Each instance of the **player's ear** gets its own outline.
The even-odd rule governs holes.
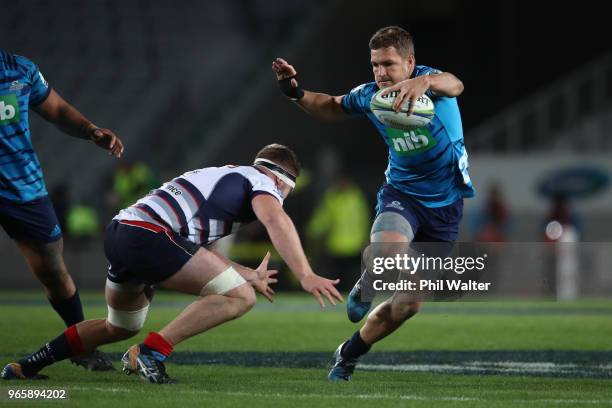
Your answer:
[[[409,54],[405,60],[406,66],[407,71],[408,71],[411,73],[415,66],[415,58],[414,54]]]
[[[278,177],[276,176],[274,177],[275,185],[279,191],[283,191],[284,184],[282,180]]]

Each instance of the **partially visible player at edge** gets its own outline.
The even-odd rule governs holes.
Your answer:
[[[16,243],[33,273],[45,287],[48,299],[54,309],[69,327],[85,319],[77,289],[64,263],[62,233],[45,185],[39,161],[33,149],[28,118],[28,109],[32,110],[70,136],[91,141],[118,158],[123,153],[123,143],[111,130],[98,127],[80,113],[49,86],[36,65],[27,58],[0,50],[0,225]],[[113,368],[111,363],[100,351],[95,351],[91,355],[73,359],[74,363],[91,370],[108,370]]]
[[[150,285],[158,284],[167,289],[199,297],[159,332],[151,332],[142,343],[131,347],[122,358],[125,373],[136,373],[153,383],[175,383],[166,373],[164,361],[180,342],[248,312],[256,302],[254,288],[272,301],[273,292],[268,285],[277,281],[272,276],[277,272],[267,270],[268,254],[256,271],[231,262],[216,252],[206,249],[208,244],[235,231],[240,224],[258,219],[264,224],[274,246],[300,282],[303,289],[314,295],[323,308],[325,297],[332,305],[343,299],[335,287],[339,280],[332,281],[314,274],[303,251],[297,231],[282,206],[284,200],[294,187],[300,169],[295,154],[285,146],[275,144],[264,147],[257,155],[253,166],[229,166],[204,168],[188,172],[166,183],[118,214],[107,227],[105,237],[105,252],[110,264],[106,282],[107,318],[85,321],[71,327],[34,353],[4,367],[0,377],[6,379],[24,379],[38,377],[42,368],[71,356],[87,353],[97,346],[126,339],[136,335],[144,325],[151,298]]]
[[[422,65],[416,65],[413,40],[408,31],[396,26],[379,29],[371,38],[369,44],[374,81],[357,86],[346,95],[336,96],[303,90],[298,84],[296,69],[285,60],[278,58],[271,64],[283,93],[305,111],[318,119],[335,120],[349,116],[365,115],[374,125],[389,148],[388,166],[385,173],[386,181],[378,193],[377,214],[371,230],[371,243],[395,243],[442,242],[449,253],[457,236],[463,208],[463,197],[473,197],[474,191],[468,173],[468,161],[464,143],[460,113],[456,99],[464,90],[462,82],[452,74]],[[397,293],[372,311],[361,329],[339,346],[334,355],[334,364],[328,376],[331,381],[350,380],[359,358],[370,350],[372,345],[392,333],[419,311],[420,303],[403,299]],[[398,112],[406,101],[414,103],[417,98],[425,94],[434,100],[435,116],[428,126],[409,132],[389,128],[378,121],[370,109],[371,97],[383,87],[387,93],[398,91],[393,107]],[[362,291],[371,286],[371,277],[363,273],[361,278],[350,292],[347,307],[349,319],[354,322],[361,320],[371,308],[371,301],[362,297]]]

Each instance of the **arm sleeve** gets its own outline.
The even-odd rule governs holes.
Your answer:
[[[368,113],[370,110],[370,103],[371,95],[367,91],[367,84],[363,84],[354,88],[347,94],[342,97],[342,107],[346,113],[352,116],[362,115]]]

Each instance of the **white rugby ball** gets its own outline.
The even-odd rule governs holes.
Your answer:
[[[384,89],[380,89],[371,99],[370,106],[372,112],[380,122],[389,127],[406,130],[411,130],[425,126],[430,123],[435,114],[435,109],[433,101],[425,94],[417,98],[414,109],[411,115],[406,114],[411,101],[406,101],[402,106],[400,112],[393,111],[393,103],[398,93],[397,90],[386,95],[381,95]]]

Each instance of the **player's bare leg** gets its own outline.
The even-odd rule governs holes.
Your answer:
[[[369,314],[365,324],[360,330],[354,333],[351,339],[346,341],[339,346],[334,355],[335,363],[332,369],[328,375],[328,379],[332,381],[348,381],[351,377],[360,356],[368,352],[373,344],[388,336],[396,330],[407,320],[416,314],[419,310],[421,302],[414,301],[402,293],[396,293],[393,297],[380,304]]]
[[[67,328],[85,320],[79,294],[73,280],[68,271],[63,258],[63,238],[59,240],[49,243],[16,242],[19,248],[32,272],[44,286],[50,303],[54,309],[64,321]],[[113,369],[111,361],[102,353],[93,349],[88,355],[81,356],[72,360],[76,364],[93,371],[104,371]]]
[[[382,303],[372,311],[362,329],[354,333],[352,337],[340,345],[334,354],[334,365],[328,375],[329,381],[349,381],[360,356],[367,353],[374,343],[387,336],[397,329],[408,319],[418,312],[419,303],[411,301],[396,293],[392,298]],[[372,244],[381,244],[377,250],[383,252],[375,256],[385,256],[384,251],[390,251],[386,256],[393,256],[401,251],[407,250],[414,235],[410,226],[404,218],[392,213],[382,213],[376,219],[372,229],[371,240]],[[393,228],[403,232],[383,230],[379,227],[385,228],[393,223]],[[361,294],[353,295],[354,289],[350,295],[361,296]]]
[[[254,306],[256,298],[253,288],[247,282],[223,294],[203,294],[202,290],[212,280],[227,268],[224,262],[209,251],[201,249],[194,256],[180,271],[161,284],[164,288],[183,293],[196,295],[200,297],[192,303],[178,316],[159,332],[165,338],[174,345],[188,338],[205,331],[227,321],[240,317]]]
[[[97,347],[102,345],[127,339],[137,334],[140,329],[135,327],[129,329],[117,326],[111,323],[108,319],[97,319],[84,321],[76,325],[83,349],[84,353],[89,353]],[[136,293],[116,290],[107,286],[105,290],[107,305],[115,311],[125,312],[135,314],[149,306],[149,301],[144,292]],[[144,315],[142,319],[144,322]]]
[[[159,333],[172,344],[175,345],[189,338],[230,320],[238,318],[249,311],[254,305],[256,301],[255,294],[251,286],[245,283],[241,286],[228,292],[223,295],[209,295],[200,298],[192,303],[175,319],[162,329]]]
[[[42,243],[16,242],[19,248],[32,272],[43,285],[45,287],[47,295],[51,302],[70,298],[76,294],[76,287],[74,282],[69,274],[63,259],[63,238],[51,243]],[[68,326],[78,322],[67,322]]]
[[[170,383],[175,382],[167,376],[163,362],[172,351],[174,346],[184,340],[230,320],[237,318],[250,310],[256,302],[254,290],[240,275],[211,252],[201,248],[179,271],[161,284],[164,288],[183,293],[198,295],[198,299],[188,306],[185,310],[158,333],[152,331],[142,344],[131,346],[122,359],[125,373],[138,372],[141,377],[153,383]]]
[[[403,216],[397,213],[387,211],[379,214],[376,218],[372,226],[370,238],[370,257],[391,257],[406,252],[414,236],[411,225]],[[366,269],[358,280],[349,294],[347,304],[347,313],[349,320],[355,323],[362,320],[367,314],[371,307],[375,293],[373,292],[372,285],[374,278],[371,274],[371,272]]]
[[[396,330],[407,320],[416,314],[419,310],[421,302],[413,301],[401,294],[397,293],[392,298],[387,300],[376,307],[368,316],[366,322],[359,332],[364,342],[370,346],[391,334]]]
[[[69,327],[60,335],[43,346],[37,351],[23,358],[17,362],[9,364],[3,368],[1,377],[5,379],[27,379],[44,377],[38,374],[43,368],[56,362],[69,358],[73,359],[83,355],[90,355],[98,346],[126,339],[137,334],[142,326],[149,302],[143,292],[127,292],[114,290],[106,286],[106,296],[108,305],[113,311],[107,319],[96,319],[84,321]]]

